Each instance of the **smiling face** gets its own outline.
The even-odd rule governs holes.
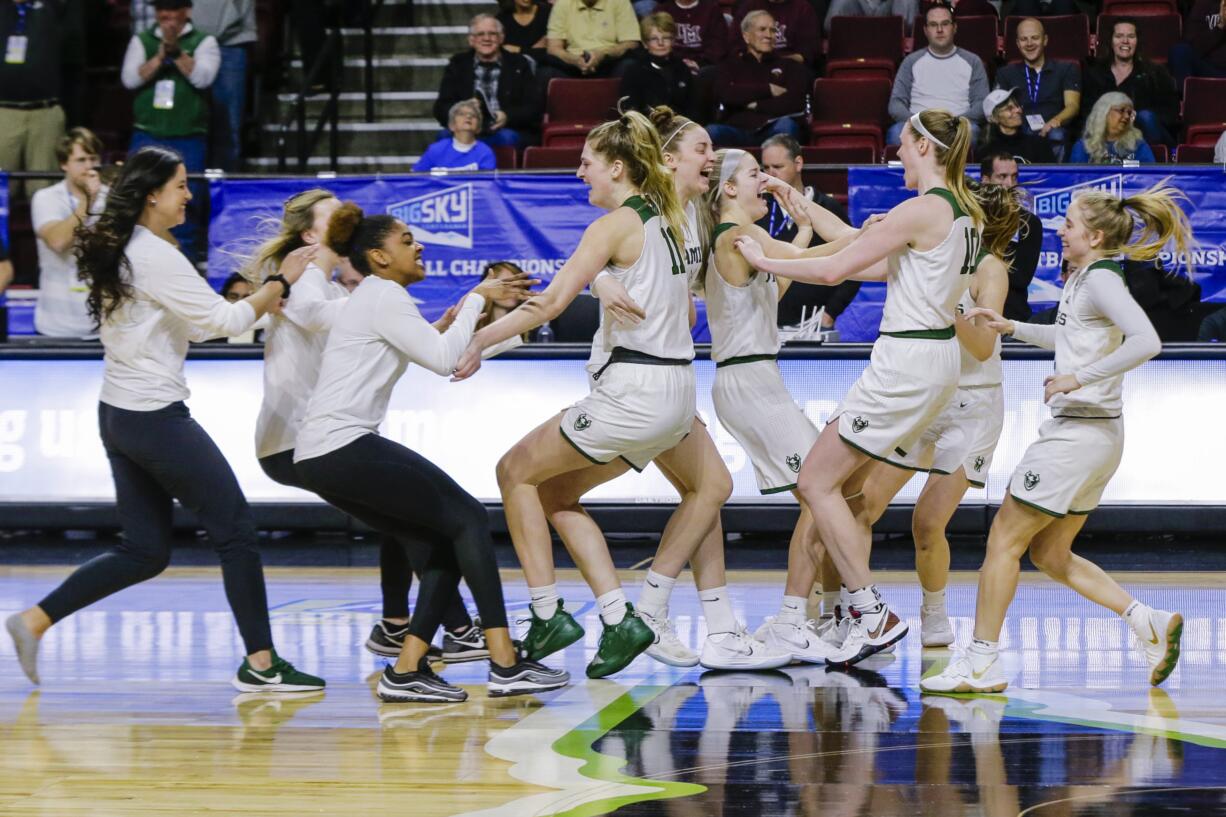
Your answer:
[[[764,217],[768,210],[767,204],[762,194],[766,177],[761,173],[758,163],[751,154],[745,154],[739,161],[735,172],[723,185],[722,194],[725,204],[734,202],[748,217],[751,221],[756,221]]]
[[[1131,62],[1136,55],[1138,43],[1137,29],[1134,23],[1128,22],[1117,22],[1113,28],[1111,45],[1114,58],[1120,62]]]
[[[409,227],[397,219],[380,247],[369,252],[372,268],[378,276],[394,280],[406,285],[418,282],[425,278],[425,271],[422,259],[424,248],[415,239]]]
[[[1007,129],[1011,132],[1020,128],[1023,120],[1023,109],[1014,98],[1010,98],[996,107],[993,113],[993,118],[999,127]]]
[[[179,162],[173,176],[160,188],[150,193],[148,200],[159,221],[174,227],[185,222],[186,216],[186,207],[193,197],[188,189],[186,168]]]
[[[709,177],[715,161],[715,155],[711,140],[705,129],[695,124],[686,125],[682,132],[672,139],[664,155],[665,163],[674,173],[675,187],[679,197],[684,202],[703,194],[709,187]]]
[[[468,37],[468,43],[474,50],[478,58],[487,62],[496,59],[505,39],[498,21],[490,17],[482,17],[471,26]]]
[[[1084,216],[1078,203],[1074,200],[1067,209],[1065,223],[1057,230],[1062,246],[1064,258],[1069,264],[1071,269],[1078,269],[1093,259],[1098,248],[1102,246],[1105,237],[1101,230],[1091,230],[1084,221]]]
[[[593,149],[591,143],[586,142],[582,151],[579,166],[576,173],[577,177],[589,186],[589,203],[610,211],[621,204],[616,199],[616,183],[621,173],[622,164],[618,159],[611,163]]]
[[[777,28],[774,19],[769,14],[760,13],[747,20],[749,25],[743,28],[743,37],[748,50],[756,56],[761,57],[774,51]]]
[[[1047,43],[1047,37],[1041,23],[1035,20],[1024,20],[1017,28],[1017,45],[1024,59],[1029,63],[1037,63],[1042,60]]]

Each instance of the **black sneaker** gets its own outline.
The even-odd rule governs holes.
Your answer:
[[[447,664],[462,663],[488,658],[490,654],[484,638],[484,633],[480,623],[480,619],[476,618],[465,630],[459,633],[444,632],[442,655],[442,661]]]
[[[462,689],[448,683],[431,670],[427,661],[423,659],[417,671],[403,674],[397,673],[392,666],[386,667],[377,685],[377,695],[382,701],[393,702],[449,703],[466,701],[469,695]]]
[[[384,657],[397,658],[400,654],[404,640],[408,636],[409,624],[398,624],[390,623],[386,619],[382,619],[373,627],[370,635],[365,643],[365,647],[371,652]],[[431,643],[426,657],[432,662],[443,660],[443,651]]]
[[[569,673],[563,670],[554,670],[534,661],[521,659],[517,664],[506,668],[491,664],[488,679],[487,689],[489,697],[501,697],[542,692],[560,688],[566,685],[570,679]]]

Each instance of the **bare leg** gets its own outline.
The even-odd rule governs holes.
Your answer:
[[[854,589],[868,586],[871,582],[868,560],[862,544],[869,534],[850,508],[844,492],[845,483],[850,483],[854,474],[870,461],[868,457],[845,444],[838,433],[837,424],[831,424],[824,429],[803,464],[798,480],[798,489],[813,513],[819,536],[830,554],[845,584]]]
[[[1016,502],[1010,495],[1006,495],[1005,501],[993,521],[989,534],[985,559],[980,569],[977,597],[974,638],[992,642],[998,641],[1008,607],[1015,594],[1020,570],[1019,561],[1034,537],[1055,521],[1052,517]]]
[[[606,540],[597,524],[580,504],[581,497],[592,489],[625,473],[629,467],[621,459],[602,465],[592,465],[577,472],[568,473],[547,480],[538,487],[538,493],[546,516],[559,535],[584,578],[597,596],[616,588],[616,572]]]
[[[675,447],[656,458],[655,463],[678,491],[681,501],[667,523],[651,569],[659,574],[676,578],[688,560],[691,564],[699,590],[722,586],[725,582],[722,526],[719,518],[720,510],[731,494],[732,486],[731,477],[706,428],[699,420],[694,419],[690,434]]]
[[[915,506],[912,523],[912,530],[916,553],[916,567],[922,589],[931,592],[941,591],[947,586],[950,561],[950,551],[946,532],[947,526],[969,486],[964,469],[960,467],[953,474],[945,475],[932,473],[928,478]]]
[[[1085,522],[1086,515],[1070,515],[1053,522],[1035,536],[1030,546],[1030,556],[1035,566],[1051,578],[1071,588],[1084,597],[1118,614],[1122,615],[1133,599],[1118,583],[1092,562],[1071,552],[1072,543]]]
[[[797,491],[793,491],[800,503],[800,514],[789,543],[787,575],[784,595],[807,598],[816,580],[820,556],[817,551],[816,529],[812,515]]]

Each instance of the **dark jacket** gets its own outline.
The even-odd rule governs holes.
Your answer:
[[[1023,225],[1017,241],[1011,244],[1009,249],[1008,286],[1003,314],[1007,319],[1017,321],[1028,321],[1032,313],[1028,300],[1028,290],[1036,271],[1042,247],[1043,226],[1039,218],[1031,211],[1023,211],[1022,215]]]
[[[1000,68],[996,75],[996,87],[1004,89],[1018,89],[1017,99],[1023,108],[1024,115],[1038,114],[1048,121],[1064,108],[1064,91],[1081,91],[1081,71],[1078,63],[1046,59],[1042,68],[1038,74],[1037,87],[1031,87],[1035,82],[1035,74],[1022,62],[1011,63]],[[1072,123],[1065,122],[1066,128]]]
[[[1035,164],[1047,164],[1056,163],[1056,159],[1050,143],[1047,139],[1026,131],[1024,127],[1012,136],[1002,134],[996,126],[991,126],[988,141],[981,150],[980,155],[986,156],[996,152],[1006,152],[1028,163]]]
[[[1196,0],[1189,11],[1184,23],[1184,40],[1190,43],[1197,55],[1205,59],[1216,67],[1226,69],[1226,30],[1218,27],[1221,5],[1219,0]]]
[[[750,131],[758,130],[772,120],[791,115],[803,115],[808,72],[801,64],[773,53],[764,56],[760,61],[746,51],[728,58],[718,66],[716,74],[716,99],[723,107],[718,119],[720,123]],[[771,94],[769,84],[781,85],[787,91],[777,98]],[[749,108],[750,103],[756,103],[755,107]]]
[[[740,26],[743,20],[750,12],[760,10],[769,12],[775,20],[778,31],[775,42],[775,53],[781,56],[798,53],[807,65],[814,65],[821,51],[822,27],[811,0],[785,0],[779,3],[768,0],[742,0],[736,5],[731,28],[735,50],[744,49]]]
[[[694,116],[691,107],[694,77],[680,56],[673,52],[668,58],[663,60],[653,57],[643,47],[630,51],[628,66],[621,82],[621,94],[626,97],[629,108],[646,113],[652,106],[665,105],[687,116]]]
[[[1174,127],[1178,114],[1178,96],[1173,78],[1163,67],[1142,59],[1135,60],[1133,70],[1123,83],[1117,85],[1111,67],[1111,59],[1091,63],[1084,74],[1081,104],[1081,113],[1083,118],[1087,117],[1096,101],[1105,93],[1117,91],[1126,94],[1132,101],[1137,111],[1146,110],[1155,112],[1168,130]]]
[[[1196,341],[1198,337],[1201,296],[1201,287],[1186,276],[1168,273],[1159,262],[1147,262],[1126,260],[1121,264],[1129,292],[1146,313],[1163,343]]]
[[[523,56],[503,51],[501,58],[502,66],[498,84],[498,104],[507,117],[506,127],[516,130],[535,130],[539,127],[542,110],[531,63]],[[436,120],[446,129],[449,125],[448,114],[452,105],[459,101],[472,98],[475,93],[475,52],[470,50],[452,56],[446,68],[433,109]]]

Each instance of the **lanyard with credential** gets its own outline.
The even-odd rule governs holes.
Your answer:
[[[1033,103],[1037,103],[1041,84],[1041,74],[1042,68],[1035,70],[1025,65],[1025,74],[1029,99]],[[1032,70],[1034,74],[1034,81],[1032,85],[1031,81],[1031,74]]]
[[[25,36],[27,27],[27,16],[29,11],[28,4],[24,2],[15,4],[18,17],[17,19],[14,33],[19,36]]]

